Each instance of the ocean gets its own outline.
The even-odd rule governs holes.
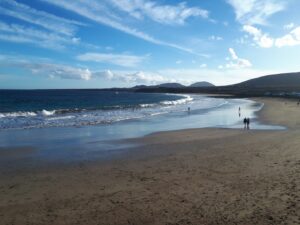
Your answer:
[[[45,127],[80,126],[114,123],[120,121],[147,117],[179,110],[183,110],[183,107],[177,107],[193,100],[190,96],[186,95],[154,94],[126,92],[103,91],[97,90],[31,90],[27,91],[15,90],[2,90],[0,93],[0,129],[40,128]]]
[[[156,132],[196,128],[243,128],[243,117],[251,117],[251,129],[283,129],[279,127],[261,124],[256,118],[256,114],[264,105],[248,99],[214,98],[203,95],[177,94],[164,94],[121,92],[94,90],[32,90],[28,91],[14,90],[0,90],[0,150],[15,149],[29,148],[34,150],[18,159],[18,163],[24,163],[28,157],[34,158],[43,164],[47,161],[56,162],[60,161],[64,162],[78,160],[93,160],[100,157],[110,157],[117,152],[132,148],[120,140],[131,138],[135,138]],[[16,162],[14,157],[11,162],[4,159],[6,165]],[[242,109],[239,115],[239,108]]]
[[[135,133],[134,129],[139,130],[141,126],[143,131],[138,132],[144,134],[160,131],[179,129],[209,127],[216,127],[237,128],[241,126],[241,122],[244,117],[248,117],[255,119],[255,112],[261,109],[262,105],[247,99],[212,98],[204,95],[178,94],[150,93],[143,93],[108,91],[98,90],[0,90],[0,131],[15,130],[28,130],[40,128],[85,127],[97,126],[103,129],[111,130],[116,127],[115,132],[111,132],[110,139],[127,137],[129,133]],[[130,132],[123,134],[119,131],[124,125],[131,126]],[[242,108],[241,115],[238,114],[238,108]],[[259,124],[255,124],[256,128],[260,128]],[[101,133],[107,133],[103,130]]]

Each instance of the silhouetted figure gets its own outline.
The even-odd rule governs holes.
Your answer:
[[[244,123],[244,129],[246,129],[247,122],[247,118],[245,117],[243,121]]]
[[[239,111],[238,112],[240,118],[241,116],[241,108],[239,106]]]
[[[188,107],[188,113],[190,113],[190,107]]]
[[[250,118],[247,118],[246,121],[248,131],[250,128]]]

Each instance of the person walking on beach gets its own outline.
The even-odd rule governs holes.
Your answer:
[[[247,118],[246,120],[247,126],[248,131],[250,128],[250,118]]]
[[[246,129],[247,120],[246,116],[243,121],[244,123],[244,129]]]

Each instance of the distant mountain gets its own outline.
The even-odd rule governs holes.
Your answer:
[[[232,86],[232,87],[243,88],[268,88],[266,89],[273,88],[292,88],[296,87],[299,88],[300,86],[300,72],[295,72],[297,73],[288,73],[272,75],[269,75],[253,79],[240,83],[233,85]]]
[[[200,82],[197,82],[190,85],[189,87],[213,87],[216,86],[211,83],[204,81]]]
[[[144,85],[139,85],[132,87],[135,89],[153,88],[180,88],[197,87],[214,87],[214,85],[208,82],[202,81],[204,82],[198,82],[193,84],[189,86],[186,86],[179,83],[165,83],[157,85],[152,85],[148,86]]]
[[[149,86],[143,85],[137,85],[132,88],[138,89],[141,88],[147,88]]]
[[[162,84],[156,85],[156,87],[169,88],[184,88],[185,86],[179,83],[164,83]]]

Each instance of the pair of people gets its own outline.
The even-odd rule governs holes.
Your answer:
[[[244,124],[244,129],[250,129],[250,118],[244,118],[244,122],[243,120]]]

